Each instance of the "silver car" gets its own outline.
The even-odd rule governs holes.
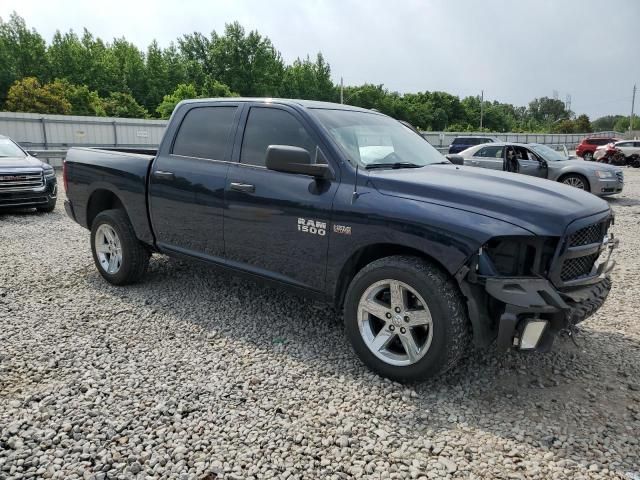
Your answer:
[[[465,165],[512,172],[544,178],[566,184],[602,196],[620,193],[623,189],[624,177],[622,169],[611,165],[574,159],[545,145],[539,144],[525,144],[500,142],[474,146],[459,153]]]

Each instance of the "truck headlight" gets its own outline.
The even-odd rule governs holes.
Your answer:
[[[44,177],[48,179],[56,177],[55,176],[55,170],[53,168],[49,168],[49,169],[43,169]]]
[[[595,172],[596,176],[602,179],[613,178],[614,176],[613,172],[609,171],[604,171],[598,170],[596,171]]]

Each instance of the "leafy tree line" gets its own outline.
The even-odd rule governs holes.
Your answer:
[[[144,118],[149,117],[168,118],[176,104],[182,99],[204,97],[259,96],[339,101],[341,92],[331,79],[331,69],[321,53],[286,64],[271,40],[255,31],[248,32],[237,22],[226,25],[223,33],[212,32],[209,37],[197,32],[183,36],[162,49],[155,40],[143,51],[122,37],[109,42],[93,36],[86,28],[80,36],[72,30],[65,33],[57,31],[49,44],[35,29],[28,29],[24,19],[13,13],[7,21],[0,20],[0,108],[12,111]],[[477,131],[480,123],[480,97],[461,98],[444,92],[424,92],[400,94],[386,89],[383,85],[364,84],[344,88],[345,103],[378,110],[427,130]],[[533,100],[527,107],[487,100],[482,104],[484,129],[488,131],[522,131],[587,132],[592,128],[587,115],[575,117],[560,100],[544,97]]]

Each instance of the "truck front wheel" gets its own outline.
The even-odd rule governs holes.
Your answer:
[[[347,335],[356,353],[370,369],[383,376],[399,382],[419,381],[440,374],[454,366],[469,348],[471,337],[470,325],[462,297],[456,285],[444,272],[420,258],[408,256],[393,256],[377,260],[366,266],[355,276],[348,289],[345,300],[344,316]]]
[[[117,209],[111,209],[99,213],[94,219],[91,230],[91,245],[94,261],[101,275],[109,282],[116,285],[126,285],[140,280],[145,273],[149,262],[150,253],[138,240],[127,216],[124,211]]]

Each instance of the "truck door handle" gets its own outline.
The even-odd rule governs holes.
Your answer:
[[[153,176],[160,179],[174,179],[175,177],[174,173],[172,172],[162,171],[158,170],[153,173]]]
[[[241,192],[254,193],[255,191],[255,185],[250,184],[238,183],[234,182],[230,183],[230,189],[233,190]]]

